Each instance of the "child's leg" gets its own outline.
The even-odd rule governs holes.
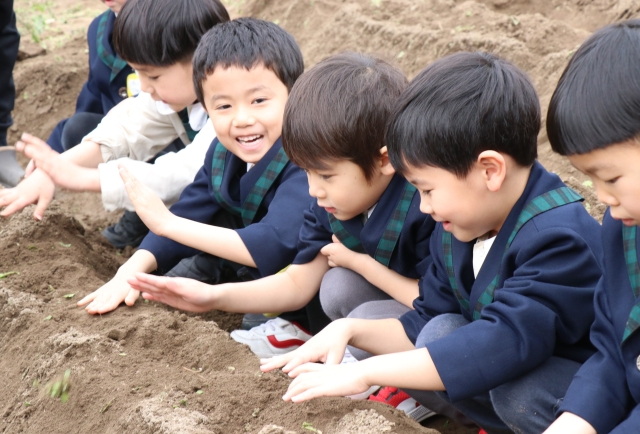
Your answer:
[[[349,317],[367,319],[397,318],[410,309],[396,301],[384,292],[370,283],[363,277],[354,271],[340,267],[335,267],[328,271],[323,278],[319,292],[321,305],[327,316],[333,320]],[[350,315],[360,306],[367,302],[381,301],[390,302],[387,307],[393,310],[386,314],[384,308],[361,309],[356,316]]]
[[[518,379],[500,386],[490,391],[491,401],[496,412],[504,422],[516,432],[529,433],[539,433],[545,430],[555,419],[555,412],[559,406],[574,376],[580,367],[580,363],[570,360],[553,356],[540,366]]]
[[[104,116],[101,114],[86,112],[79,112],[71,116],[65,123],[62,131],[61,140],[62,148],[66,151],[78,145],[82,140],[82,138],[94,130],[101,121]]]

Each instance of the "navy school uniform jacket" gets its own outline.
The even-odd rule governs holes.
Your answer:
[[[418,279],[424,274],[430,261],[429,240],[435,224],[431,217],[420,212],[420,197],[417,191],[413,197],[398,240],[390,259],[389,268],[406,277]],[[382,236],[403,193],[404,188],[407,182],[401,175],[396,174],[380,198],[370,217],[364,225],[362,216],[357,216],[347,221],[342,222],[345,229],[352,235],[359,240],[368,254],[373,257]],[[305,264],[311,262],[325,245],[332,243],[333,232],[330,225],[327,211],[315,202],[304,213],[304,223],[301,230],[298,245],[298,251],[293,264]]]
[[[613,219],[607,211],[603,224],[602,237],[604,249],[604,274],[597,288],[595,299],[595,322],[591,330],[591,340],[598,350],[581,368],[576,375],[559,410],[559,414],[566,411],[575,414],[586,420],[600,433],[610,432],[617,426],[614,433],[640,433],[640,335],[637,331],[624,340],[622,339],[631,309],[638,301],[633,292],[627,270],[622,237],[622,223]],[[640,245],[640,238],[637,232],[635,241],[637,249]]]
[[[298,235],[303,222],[303,212],[313,200],[309,194],[306,174],[297,166],[288,161],[283,170],[267,192],[258,210],[253,223],[248,226],[236,230],[256,264],[258,268],[248,268],[252,277],[258,278],[274,274],[290,264],[296,255]],[[218,142],[217,137],[212,143],[205,157],[204,165],[196,175],[194,182],[184,189],[178,202],[171,207],[171,212],[180,217],[207,224],[212,222],[217,213],[228,212],[216,199],[213,190],[211,174],[213,155]],[[229,204],[240,207],[263,172],[282,147],[281,139],[278,139],[267,153],[252,169],[247,172],[247,163],[240,159],[230,152],[226,154],[225,167],[220,193]],[[140,249],[148,250],[155,256],[159,272],[167,272],[182,259],[199,253],[199,251],[166,238],[149,233],[142,242]]]
[[[505,247],[522,209],[537,196],[564,186],[557,176],[548,172],[536,161],[533,167],[524,192],[511,211],[496,238],[476,278],[473,272],[472,258],[474,241],[463,243],[452,237],[453,266],[458,288],[473,310],[480,296],[500,271],[493,302],[481,309],[481,318],[436,341],[426,345],[451,400],[455,401],[476,396],[527,373],[554,355],[582,362],[594,352],[587,335],[594,318],[593,303],[594,290],[601,275],[599,260],[601,256],[600,226],[586,211],[581,203],[572,203],[541,213],[523,225],[502,260]],[[460,313],[470,322],[473,314],[461,307],[452,290],[444,261],[442,224],[438,224],[431,238],[432,263],[420,286],[420,296],[414,302],[414,309],[400,318],[408,337],[414,343],[420,331],[431,318],[444,313]]]
[[[106,51],[113,56],[117,57],[112,45],[112,37],[113,27],[116,16],[112,11],[108,10],[101,15],[95,18],[89,26],[87,37],[89,52],[89,76],[77,99],[76,106],[76,112],[88,112],[105,115],[112,108],[127,97],[127,76],[134,72],[128,64],[111,79],[112,69],[103,62],[98,55],[98,44],[102,44]],[[59,122],[51,134],[47,142],[49,146],[59,152],[63,151],[61,140],[62,132],[67,119]],[[99,22],[105,13],[108,17],[102,40],[97,41]]]

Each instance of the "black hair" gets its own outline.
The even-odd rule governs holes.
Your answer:
[[[548,111],[546,126],[549,140],[554,151],[562,155],[570,155],[586,153],[638,137],[640,133],[640,20],[634,19],[609,25],[597,31],[583,43],[573,56],[563,73],[551,99]]]
[[[345,52],[330,57],[320,62],[301,77],[293,88],[286,106],[283,125],[283,147],[292,161],[303,169],[325,170],[329,161],[346,160],[353,162],[362,169],[366,178],[369,182],[373,174],[376,160],[380,155],[380,150],[384,145],[384,130],[395,101],[407,84],[407,80],[401,71],[383,60],[359,53]]]
[[[401,174],[408,165],[419,167],[426,165],[442,168],[462,178],[468,174],[480,153],[486,150],[492,150],[509,155],[522,167],[531,166],[537,157],[537,136],[540,129],[540,105],[535,89],[525,73],[510,63],[491,54],[462,52],[439,59],[420,72],[411,82],[399,99],[389,124],[386,136],[391,163]]]
[[[169,66],[181,62],[190,62],[192,57],[201,38],[209,29],[220,23],[230,20],[227,10],[219,0],[127,0],[114,23],[113,42],[115,50],[123,60],[141,65],[158,66]]]
[[[292,35],[272,22],[251,18],[239,18],[214,27],[204,35],[193,57],[193,78],[198,100],[205,106],[202,84],[208,76],[212,74],[217,67],[226,68],[232,66],[241,67],[249,70],[256,66],[261,65],[272,71],[289,90],[304,71],[304,63],[302,54],[298,45]]]

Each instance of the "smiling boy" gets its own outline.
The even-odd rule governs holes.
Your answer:
[[[215,27],[204,36],[194,55],[193,67],[195,88],[199,99],[206,108],[217,134],[207,153],[204,165],[191,185],[185,189],[179,201],[169,211],[155,195],[124,170],[122,175],[137,212],[153,232],[146,237],[138,251],[122,266],[113,280],[79,302],[90,313],[102,313],[115,309],[124,299],[129,306],[134,303],[139,293],[129,287],[127,280],[137,272],[159,271],[174,276],[198,277],[205,275],[210,283],[252,279],[276,273],[292,262],[296,252],[297,236],[303,221],[303,210],[309,207],[311,201],[305,174],[301,169],[290,162],[281,145],[282,119],[290,89],[304,69],[302,55],[293,37],[275,24],[249,18],[242,18]],[[304,338],[310,336],[296,325],[294,331]]]

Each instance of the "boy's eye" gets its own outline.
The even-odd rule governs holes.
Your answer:
[[[151,80],[156,80],[160,77],[158,76],[149,76],[148,79]]]
[[[254,103],[258,103],[259,104],[264,102],[268,99],[264,98],[256,98],[254,101]]]
[[[425,196],[427,195],[431,195],[430,194],[432,190],[421,190],[421,194]]]
[[[218,110],[222,110],[229,109],[231,106],[229,104],[226,104],[218,106],[214,109]]]
[[[621,177],[616,177],[605,181],[606,184],[613,184]]]
[[[325,175],[321,174],[319,175],[321,179],[325,180],[329,180],[333,175]]]

